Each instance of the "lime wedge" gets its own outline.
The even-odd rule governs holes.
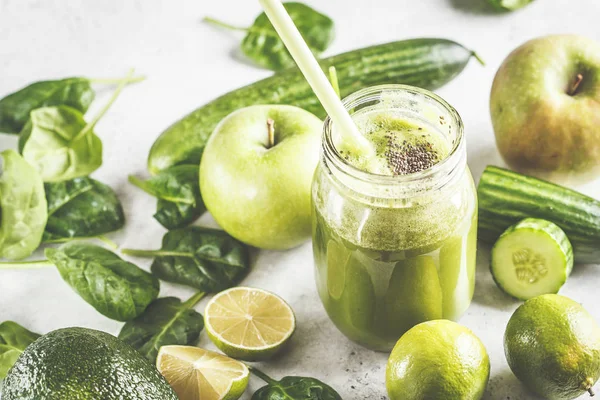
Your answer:
[[[223,355],[196,347],[190,346],[173,346],[164,346],[160,348],[157,359],[157,368],[176,392],[180,400],[235,400],[239,399],[247,387],[249,378],[249,371],[246,365]]]
[[[236,287],[222,292],[213,297],[206,307],[205,314],[205,324],[208,335],[215,345],[226,354],[234,358],[252,361],[266,360],[275,355],[291,337],[295,329],[295,317],[291,308],[284,300],[272,293],[260,289],[243,287]]]

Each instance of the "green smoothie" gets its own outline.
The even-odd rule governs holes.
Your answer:
[[[367,186],[362,182],[349,189],[330,169],[319,167],[313,185],[313,249],[315,258],[317,288],[327,313],[338,328],[350,339],[375,350],[390,350],[402,334],[418,323],[441,318],[454,320],[460,317],[470,304],[474,288],[476,237],[476,202],[473,181],[466,167],[453,183],[433,191],[416,189],[413,196],[394,199],[395,186],[383,185],[372,188],[370,195],[362,195],[359,188]],[[361,132],[373,143],[376,154],[368,160],[357,156],[338,139],[336,146],[342,160],[362,171],[381,176],[412,176],[428,170],[448,157],[454,148],[453,140],[447,134],[448,122],[436,117],[434,124],[419,118],[414,119],[377,108],[353,116]]]
[[[390,112],[373,110],[354,116],[354,120],[361,132],[374,145],[375,153],[373,157],[366,158],[362,155],[358,155],[345,145],[348,143],[341,138],[337,145],[339,151],[342,157],[350,164],[361,170],[374,174],[383,175],[406,175],[418,172],[429,168],[448,156],[453,145],[439,132],[428,124],[405,119]]]

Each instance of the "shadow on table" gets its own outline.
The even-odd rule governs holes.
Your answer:
[[[517,300],[512,298],[499,289],[494,281],[489,268],[490,262],[490,245],[480,242],[479,241],[477,253],[477,262],[476,281],[473,302],[489,307],[502,310],[513,310],[517,304],[521,303]]]
[[[475,182],[478,182],[485,168],[490,165],[505,167],[505,165],[495,145],[489,145],[488,147],[475,149],[468,152],[468,164]]]
[[[585,275],[588,276],[594,276],[599,270],[598,265],[596,264],[584,264],[576,263],[573,267],[570,277],[576,277]]]
[[[314,377],[332,386],[345,399],[361,399],[386,400],[385,371],[388,353],[372,351],[350,341],[332,323],[321,304],[315,289],[299,295],[290,304],[294,308],[298,325],[295,333],[282,353],[267,362],[255,364],[258,368],[278,379],[286,375],[297,375]],[[258,380],[253,379],[253,386]],[[251,389],[258,389],[254,385]]]
[[[492,367],[491,376],[485,393],[482,399],[483,400],[514,399],[543,400],[543,399],[530,393],[520,382],[508,367],[505,368],[495,373],[493,366]]]
[[[486,0],[449,0],[452,6],[456,9],[465,12],[474,14],[487,15],[496,14],[501,13],[488,4]]]

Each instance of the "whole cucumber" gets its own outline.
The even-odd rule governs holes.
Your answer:
[[[510,226],[525,218],[535,218],[548,220],[559,226],[566,234],[573,247],[575,262],[582,263],[600,263],[600,202],[573,190],[529,176],[494,166],[488,166],[481,176],[478,187],[479,220],[478,238],[484,242],[493,243]]]
[[[455,42],[446,39],[425,38],[400,41],[365,48],[348,52],[322,60],[321,65],[325,71],[331,66],[335,66],[342,97],[366,87],[389,83],[401,83],[433,90],[449,82],[463,70],[472,56],[477,57],[474,52]],[[187,163],[199,163],[206,142],[220,120],[233,111],[243,107],[259,104],[286,104],[301,107],[321,118],[325,118],[325,112],[300,71],[294,67],[278,73],[270,77],[228,93],[197,109],[172,125],[160,135],[151,148],[148,160],[148,169],[153,174],[172,166]]]

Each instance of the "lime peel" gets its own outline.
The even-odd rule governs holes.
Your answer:
[[[531,391],[545,398],[559,398],[572,399],[577,398],[587,392],[593,394],[592,386],[600,379],[600,327],[595,320],[579,303],[561,295],[547,294],[528,300],[515,311],[508,322],[504,338],[504,349],[509,366],[517,378]]]
[[[291,308],[284,300],[272,293],[261,289],[241,287],[236,287],[224,291],[213,297],[206,307],[205,314],[205,325],[209,337],[216,346],[227,355],[239,359],[250,361],[266,360],[278,353],[289,340],[294,332],[296,327],[294,314]]]

